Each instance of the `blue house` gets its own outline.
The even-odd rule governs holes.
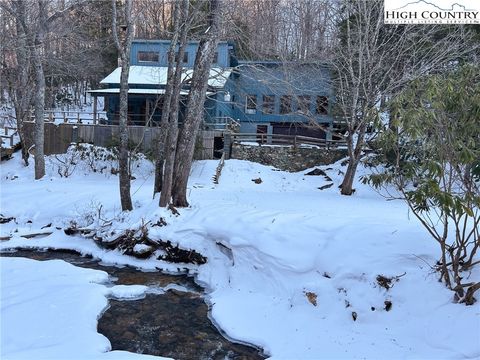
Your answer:
[[[332,112],[333,94],[328,66],[324,64],[306,64],[264,61],[237,61],[234,44],[230,42],[219,42],[211,69],[204,116],[205,128],[217,128],[219,124],[223,124],[234,121],[240,124],[240,133],[291,134],[304,135],[330,139],[333,122]],[[170,40],[133,40],[131,52],[131,64],[129,80],[129,120],[131,124],[144,125],[150,119],[150,125],[157,125],[161,118],[162,101],[167,79],[167,56]],[[105,104],[109,124],[118,123],[120,68],[118,68],[101,81],[105,88],[91,91],[92,95],[105,97]],[[198,41],[189,41],[182,61],[184,66],[183,83],[181,94],[182,100],[186,99],[189,89],[189,81],[192,76]],[[182,123],[186,103],[182,101],[179,116]]]

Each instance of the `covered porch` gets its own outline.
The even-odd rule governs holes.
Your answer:
[[[128,125],[145,126],[158,126],[161,120],[165,91],[165,89],[146,89],[134,88],[128,90]],[[105,101],[105,109],[107,116],[107,124],[112,125],[118,125],[119,121],[119,97],[120,89],[115,88],[92,90],[88,91],[94,98],[93,105],[94,118],[97,111],[97,97],[104,97]],[[182,122],[185,114],[185,105],[188,94],[188,91],[181,91],[180,98],[179,122]]]

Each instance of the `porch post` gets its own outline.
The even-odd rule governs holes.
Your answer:
[[[145,124],[146,126],[149,118],[150,108],[150,103],[148,99],[148,96],[145,100],[146,103],[145,108]]]
[[[97,97],[96,93],[93,97],[93,124],[96,125],[97,121]]]

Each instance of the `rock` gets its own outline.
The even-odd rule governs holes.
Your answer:
[[[153,227],[157,226],[162,227],[167,225],[167,223],[163,217],[160,217],[158,221],[156,223],[152,224],[152,228]]]
[[[11,221],[16,219],[13,217],[4,217],[4,216],[0,214],[0,224],[4,224],[9,222]]]
[[[152,247],[148,245],[144,244],[137,244],[133,247],[132,252],[133,256],[137,257],[138,258],[147,258],[153,253],[155,249]]]
[[[312,292],[305,292],[305,294],[308,300],[312,305],[317,306],[317,294],[316,294]]]
[[[315,168],[315,169],[305,174],[307,176],[327,176],[325,172],[322,170],[318,168]]]
[[[262,179],[260,178],[255,178],[257,179],[252,179],[252,181],[256,184],[261,184],[262,183]]]

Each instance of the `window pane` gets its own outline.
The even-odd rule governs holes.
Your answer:
[[[316,112],[317,114],[326,115],[328,114],[328,97],[326,96],[317,96],[316,103]]]
[[[137,54],[137,60],[140,62],[159,62],[159,52],[153,51],[139,51]]]
[[[256,95],[247,95],[246,98],[246,113],[249,114],[254,114],[256,113],[257,105],[257,99]]]
[[[285,95],[280,97],[280,113],[283,114],[287,114],[291,113],[292,105],[292,97],[289,95]]]
[[[263,113],[266,114],[272,114],[274,113],[275,103],[275,96],[273,95],[264,95],[263,98]]]
[[[298,96],[298,110],[305,114],[308,114],[310,110],[310,96],[304,95],[300,95],[302,96]]]

